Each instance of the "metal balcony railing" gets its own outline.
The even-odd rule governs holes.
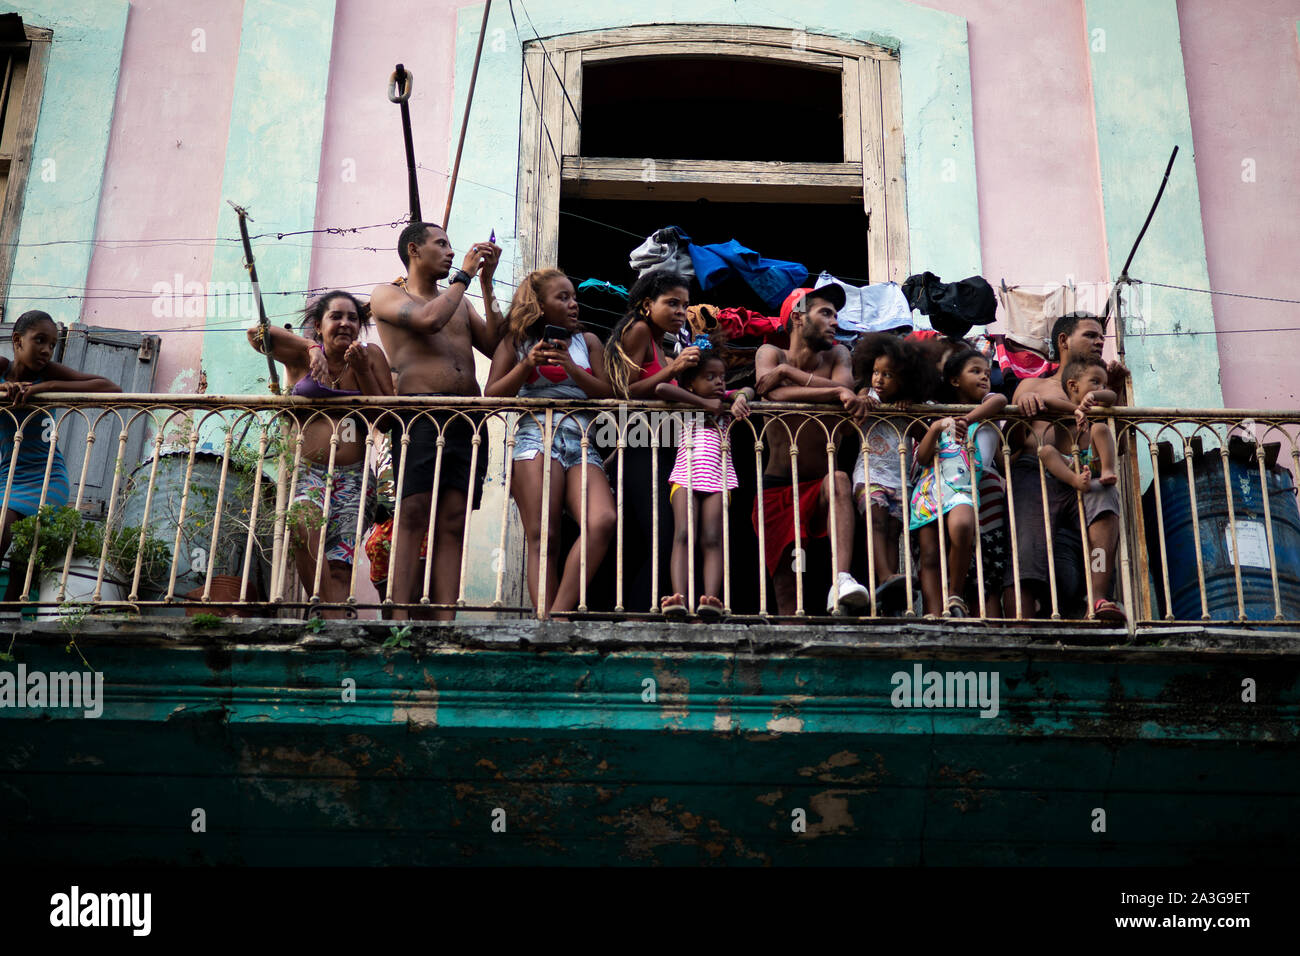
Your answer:
[[[700,429],[718,422],[700,412],[653,402],[363,397],[317,401],[285,396],[63,395],[0,412],[0,438],[10,435],[2,500],[15,516],[40,510],[36,519],[8,524],[10,587],[2,608],[53,614],[85,609],[146,614],[214,612],[231,615],[427,616],[435,612],[548,617],[549,607],[528,597],[526,540],[536,541],[538,576],[531,593],[552,595],[566,543],[578,583],[576,601],[565,617],[659,619],[661,596],[671,591],[668,474],[678,453],[693,461]],[[1300,623],[1300,529],[1294,476],[1300,473],[1300,412],[1121,408],[1100,410],[1118,443],[1118,536],[1112,549],[1090,545],[1082,490],[1069,507],[1040,457],[1017,447],[1026,426],[1014,406],[1002,414],[994,458],[1004,486],[1008,572],[990,552],[978,481],[971,490],[976,520],[968,571],[971,619],[1091,623],[1098,600],[1091,572],[1110,561],[1113,597],[1126,611],[1129,632],[1167,622],[1246,621]],[[952,405],[878,410],[860,422],[832,407],[756,402],[750,419],[721,421],[721,471],[734,467],[740,485],[721,509],[721,611],[735,621],[823,620],[820,597],[849,548],[848,565],[870,594],[861,623],[922,615],[919,572],[927,565],[908,511],[917,473],[908,470],[907,438],[894,447],[907,488],[898,538],[898,600],[889,608],[877,594],[876,514],[854,506],[852,481],[826,482],[826,513],[852,506],[854,537],[830,519],[824,545],[795,508],[792,546],[783,557],[793,576],[793,606],[782,612],[764,556],[772,526],[760,489],[789,475],[790,485],[862,464],[869,485],[868,441],[970,410]],[[395,603],[383,588],[397,576],[398,543],[412,528],[411,503],[398,494],[413,458],[412,427],[423,419],[435,428],[434,475],[489,462],[483,506],[463,523],[454,600],[435,600],[448,564],[427,559],[410,600]],[[565,503],[573,521],[544,532],[522,528],[511,467],[522,422],[536,422],[545,449],[567,440],[605,460],[607,479],[595,468],[579,468]],[[365,506],[340,529],[335,492],[304,493],[308,485],[332,489],[344,470],[391,515],[392,539],[363,576],[361,554],[376,518]],[[717,528],[700,528],[692,477],[687,479],[684,547],[686,620],[693,620],[703,587],[700,539],[718,540]],[[1048,572],[1034,604],[1025,600],[1025,528],[1042,522]],[[102,517],[82,515],[90,472],[111,468],[111,488]],[[963,568],[951,566],[947,521],[939,521],[938,575],[944,597]],[[87,429],[86,453],[63,462],[55,443],[77,418]],[[551,515],[559,461],[544,454],[537,515]],[[612,523],[587,521],[601,480],[608,482],[616,514]],[[143,422],[149,434],[143,461],[125,460],[127,433]],[[337,537],[353,539],[354,561],[344,570],[324,557]],[[1007,585],[1000,614],[989,615],[983,597],[996,593],[999,573]],[[437,499],[417,524],[430,539],[440,527]],[[634,566],[648,565],[649,593],[630,586]],[[453,423],[469,448],[447,448]],[[773,464],[773,448],[789,449]]]

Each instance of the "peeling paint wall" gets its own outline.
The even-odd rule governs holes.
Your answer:
[[[47,64],[45,80],[10,287],[5,307],[7,320],[12,321],[29,308],[46,309],[61,322],[72,322],[78,311],[75,299],[60,302],[50,296],[79,295],[86,285],[118,83],[129,5],[123,0],[104,0],[90,5],[82,0],[40,0],[18,3],[0,0],[0,12],[18,12],[27,25],[51,29],[54,35]]]
[[[12,732],[0,733],[0,832],[11,860],[326,865],[351,864],[1017,864],[1060,865],[1284,862],[1300,850],[1291,816],[1300,788],[1300,664],[1292,635],[1222,637],[1215,649],[1181,646],[1098,649],[1026,647],[1020,634],[994,633],[855,645],[837,642],[852,628],[731,628],[732,647],[692,645],[679,628],[649,626],[635,637],[614,626],[586,625],[582,639],[548,636],[568,629],[522,624],[431,628],[413,652],[380,650],[384,630],[341,627],[286,643],[231,645],[210,631],[199,642],[123,629],[83,634],[78,645],[105,678],[104,715],[94,721],[63,712],[0,709]],[[983,671],[996,674],[1003,706],[996,720],[956,707],[898,708],[891,703],[892,675],[917,666],[943,673]],[[30,668],[66,668],[65,634],[20,633],[14,655]],[[1106,807],[1113,833],[1092,833],[1090,811]],[[1240,701],[1242,675],[1259,679],[1258,703]],[[207,810],[208,833],[188,831],[191,808]],[[549,643],[522,651],[513,636],[526,632]],[[344,698],[343,678],[355,680],[355,700]]]
[[[336,0],[245,0],[220,202],[206,228],[224,236],[238,237],[237,216],[224,200],[230,199],[248,208],[256,223],[249,227],[250,234],[301,231],[314,220]],[[256,356],[238,336],[214,330],[221,326],[243,327],[249,323],[209,317],[210,333],[204,336],[204,361],[211,391],[222,395],[264,392]],[[270,312],[291,312],[301,308],[306,296],[267,295],[268,291],[307,290],[312,242],[264,242],[254,249],[259,280]],[[238,243],[223,243],[216,248],[212,273],[226,281],[247,281],[242,248]]]
[[[118,241],[95,246],[86,283],[89,296],[121,295],[111,290],[153,290],[159,284],[179,295],[187,283],[205,291],[209,282],[239,282],[242,274],[213,276],[214,243],[150,244],[142,250],[139,240],[212,236],[217,226],[216,210],[221,206],[222,157],[226,150],[242,19],[242,2],[215,4],[202,0],[132,3],[99,207],[97,236]],[[156,310],[151,298],[87,298],[79,314],[84,324],[142,330],[193,328],[191,332],[167,333],[157,361],[154,389],[166,392],[195,392],[203,346],[204,316],[177,312],[174,301]],[[242,338],[242,331],[220,333],[228,346]]]
[[[1293,0],[1257,0],[1246,7],[1207,0],[1181,0],[1178,10],[1211,287],[1225,291],[1300,300],[1300,231],[1300,43],[1296,42],[1300,5]],[[1278,361],[1279,352],[1296,339],[1300,305],[1230,297],[1213,299],[1225,406],[1240,408],[1300,408],[1300,376],[1293,361]],[[1280,333],[1248,330],[1289,329]]]
[[[1129,270],[1133,277],[1196,289],[1210,288],[1176,0],[1151,0],[1136,4],[1120,0],[1085,0],[1110,272],[1118,276],[1154,199],[1173,145],[1181,152],[1157,213]],[[1130,311],[1141,316],[1129,320],[1125,356],[1134,376],[1135,403],[1143,407],[1222,408],[1223,404],[1213,306],[1209,295],[1146,286],[1129,293]]]

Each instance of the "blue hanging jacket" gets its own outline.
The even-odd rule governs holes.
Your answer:
[[[691,244],[688,248],[700,288],[706,291],[735,273],[739,275],[772,310],[778,310],[791,291],[800,287],[809,274],[807,268],[799,263],[767,259],[733,239],[725,243],[706,245]]]

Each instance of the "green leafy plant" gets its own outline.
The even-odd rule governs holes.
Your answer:
[[[190,620],[192,624],[195,628],[210,628],[220,626],[225,623],[225,619],[218,615],[204,612],[196,613]]]
[[[172,554],[171,546],[150,529],[146,530],[142,548],[140,538],[140,527],[136,525],[121,528],[111,535],[108,557],[108,561],[120,577],[128,581],[133,577],[137,558],[143,553],[141,564],[141,579],[155,582],[163,580],[169,572]]]
[[[305,629],[312,634],[319,634],[325,629],[326,623],[324,618],[316,617],[309,620],[305,625]]]
[[[103,549],[105,529],[101,523],[86,518],[70,505],[58,506],[45,505],[36,515],[25,517],[14,523],[9,555],[18,565],[24,563],[32,553],[33,542],[36,546],[34,575],[38,576],[62,569],[70,543],[73,548],[73,558],[83,558],[98,564]],[[152,579],[163,577],[171,565],[171,546],[151,531],[145,532],[142,550],[139,525],[109,531],[107,563],[119,576],[127,578],[133,575],[137,557],[143,552],[142,577]]]
[[[36,514],[22,518],[13,524],[9,555],[20,565],[30,558],[35,564],[36,577],[62,567],[70,544],[73,548],[73,556],[98,560],[103,544],[103,526],[85,519],[74,507],[67,505],[61,506],[43,505]]]
[[[413,644],[412,637],[413,629],[411,625],[407,625],[402,627],[394,626],[390,627],[390,635],[384,642],[382,647],[385,648],[399,647],[403,649],[410,649]]]

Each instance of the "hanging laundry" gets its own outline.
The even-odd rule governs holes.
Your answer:
[[[709,335],[721,326],[719,307],[709,304],[692,305],[687,308],[687,325],[692,339],[696,336],[702,334]],[[738,332],[726,327],[722,326],[728,338],[735,338]]]
[[[663,269],[675,272],[688,279],[694,278],[696,273],[694,267],[689,237],[677,227],[669,226],[657,230],[630,254],[629,266],[641,276],[653,270]]]
[[[1024,287],[1003,285],[998,293],[1004,312],[1003,318],[1007,328],[1006,339],[1045,358],[1049,355],[1050,330],[1056,319],[1075,310],[1075,290],[1073,286],[1050,286],[1042,293],[1031,292]]]
[[[576,297],[581,308],[581,318],[584,324],[604,329],[611,330],[616,323],[627,311],[628,290],[622,286],[594,278],[590,278],[579,284],[576,290]]]
[[[764,316],[760,313],[742,308],[727,308],[719,311],[718,318],[721,325],[728,330],[728,334],[733,338],[745,336],[763,339],[783,329],[780,318]],[[738,331],[732,332],[733,327]]]
[[[888,331],[904,328],[910,330],[914,328],[911,308],[899,285],[893,282],[879,283],[860,287],[851,285],[822,271],[815,284],[816,288],[832,283],[840,286],[846,292],[846,303],[837,316],[837,324],[842,331],[849,333]]]
[[[626,302],[629,296],[628,288],[610,282],[593,278],[589,278],[580,283],[577,288],[577,292],[598,290],[604,292],[610,293],[617,296]]]
[[[996,354],[998,363],[1004,370],[1019,379],[1036,378],[1054,374],[1060,365],[1047,360],[1035,350],[1021,348],[1008,337],[996,344]]]
[[[767,259],[733,239],[725,243],[708,245],[689,244],[689,252],[701,289],[708,290],[733,274],[739,275],[770,308],[777,309],[788,294],[808,277],[808,269],[799,263]]]
[[[927,272],[907,278],[901,289],[911,307],[929,316],[932,327],[945,335],[956,338],[964,337],[974,325],[990,325],[995,319],[997,302],[990,284],[980,276],[972,276],[955,283],[945,283],[933,273]]]

